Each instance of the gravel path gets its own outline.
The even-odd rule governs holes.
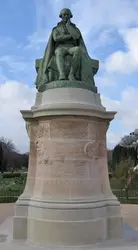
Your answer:
[[[10,203],[8,204],[0,204],[0,224],[4,222],[4,221],[7,217],[15,215],[14,214],[14,204]]]
[[[108,242],[104,244],[99,245],[95,245],[92,247],[82,247],[81,246],[81,250],[87,249],[90,250],[100,250],[104,249],[113,250],[127,250],[132,249],[137,250],[138,248],[138,240],[137,242],[138,237],[138,233],[134,229],[138,230],[138,215],[137,217],[138,211],[138,205],[121,205],[122,209],[122,214],[124,221],[123,225],[124,229],[124,235],[125,235],[124,239],[128,241],[118,242]],[[14,205],[16,204],[0,204],[0,226],[2,235],[0,236],[6,236],[6,238],[4,238],[4,242],[0,241],[0,249],[3,250],[17,250],[21,249],[26,250],[36,250],[36,246],[34,246],[26,245],[26,243],[16,242],[11,242],[12,240],[12,217],[14,214]],[[58,250],[64,250],[65,248],[60,248],[62,247],[57,248],[53,248],[49,247],[43,248],[37,246],[37,249],[44,249],[51,250],[49,249]],[[79,250],[80,248],[66,248],[68,250]],[[134,240],[131,239],[134,238]]]

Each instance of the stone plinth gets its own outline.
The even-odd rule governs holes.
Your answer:
[[[48,90],[43,93],[38,94],[35,105],[30,111],[22,111],[23,116],[27,123],[27,127],[30,140],[30,145],[29,168],[26,186],[24,192],[17,202],[14,220],[14,239],[26,239],[38,243],[43,243],[57,245],[88,245],[109,239],[120,239],[122,236],[122,224],[120,204],[111,191],[108,178],[106,139],[106,132],[110,122],[113,118],[116,112],[107,112],[100,102],[100,96],[87,90],[75,89],[67,89]]]

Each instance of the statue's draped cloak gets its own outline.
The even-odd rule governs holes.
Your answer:
[[[55,42],[53,38],[53,31],[58,27],[54,27],[51,33],[45,50],[44,55],[41,61],[36,80],[36,85],[37,87],[41,85],[45,84],[49,82],[48,75],[48,68],[50,60],[55,53]],[[80,37],[78,40],[78,45],[81,49],[82,51],[80,67],[81,77],[81,81],[84,81],[88,83],[93,84],[93,79],[92,64],[91,59],[88,54],[84,41],[80,32]]]

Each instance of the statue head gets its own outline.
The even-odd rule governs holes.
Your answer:
[[[68,22],[69,19],[73,17],[73,16],[70,9],[66,8],[65,8],[61,10],[59,17],[62,18],[63,23],[64,22]]]

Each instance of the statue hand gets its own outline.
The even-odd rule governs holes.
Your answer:
[[[72,38],[71,32],[70,31],[71,27],[71,23],[69,19],[67,23],[66,22],[66,27],[69,34],[68,33],[69,39]]]
[[[80,31],[75,27],[72,25],[71,24],[70,20],[68,23],[67,21],[66,27],[69,33],[74,40],[75,40],[79,39],[80,35]]]

